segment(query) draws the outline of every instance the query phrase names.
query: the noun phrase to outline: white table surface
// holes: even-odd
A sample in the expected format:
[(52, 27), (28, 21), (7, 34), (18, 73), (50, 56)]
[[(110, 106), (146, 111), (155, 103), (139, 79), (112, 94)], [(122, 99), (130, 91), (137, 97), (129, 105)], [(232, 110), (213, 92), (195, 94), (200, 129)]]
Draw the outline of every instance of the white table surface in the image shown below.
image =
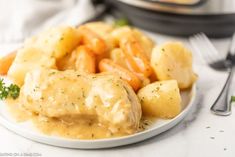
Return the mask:
[[(80, 156), (91, 157), (138, 157), (150, 156), (159, 157), (199, 157), (203, 156), (208, 157), (235, 157), (235, 112), (231, 116), (223, 117), (216, 116), (210, 113), (209, 109), (221, 89), (226, 78), (226, 73), (216, 72), (204, 65), (202, 61), (198, 58), (197, 54), (193, 54), (195, 60), (194, 64), (195, 70), (199, 75), (198, 86), (198, 93), (197, 102), (194, 107), (184, 120), (176, 126), (168, 131), (150, 139), (139, 143), (121, 147), (109, 149), (95, 150), (90, 150), (68, 149), (51, 146), (34, 142), (19, 136), (9, 131), (0, 125), (0, 157), (5, 153), (37, 153), (44, 157), (76, 157)], [(213, 42), (221, 53), (225, 54), (229, 41), (228, 39), (223, 39), (221, 40), (213, 40)], [(152, 35), (159, 44), (167, 40), (174, 40), (178, 39), (188, 44), (186, 39), (180, 38), (175, 38), (168, 36), (158, 34)], [(0, 44), (0, 55), (2, 55), (8, 51), (14, 49), (15, 45), (8, 45)], [(231, 109), (235, 110), (235, 104)]]

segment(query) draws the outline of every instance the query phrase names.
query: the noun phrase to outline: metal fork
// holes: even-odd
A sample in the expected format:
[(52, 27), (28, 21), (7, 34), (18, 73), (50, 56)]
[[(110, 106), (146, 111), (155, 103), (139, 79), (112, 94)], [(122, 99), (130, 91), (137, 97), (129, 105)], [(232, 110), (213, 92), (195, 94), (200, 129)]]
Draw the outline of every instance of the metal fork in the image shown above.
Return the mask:
[(233, 36), (227, 56), (225, 58), (217, 51), (208, 38), (204, 33), (199, 33), (189, 38), (189, 40), (191, 44), (197, 53), (198, 53), (203, 57), (210, 67), (216, 70), (227, 70), (229, 74), (223, 87), (219, 95), (210, 109), (212, 113), (222, 116), (227, 116), (231, 114), (231, 96), (229, 96), (230, 84), (232, 80), (234, 68), (235, 60), (235, 33)]

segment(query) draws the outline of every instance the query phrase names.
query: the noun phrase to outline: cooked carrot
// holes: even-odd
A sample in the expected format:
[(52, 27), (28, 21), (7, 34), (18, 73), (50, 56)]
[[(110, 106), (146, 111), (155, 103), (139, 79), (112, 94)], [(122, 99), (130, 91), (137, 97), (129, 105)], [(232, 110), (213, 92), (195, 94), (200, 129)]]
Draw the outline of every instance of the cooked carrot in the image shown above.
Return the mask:
[(80, 26), (78, 29), (82, 37), (82, 43), (86, 45), (90, 47), (88, 48), (91, 48), (94, 53), (98, 55), (105, 53), (107, 50), (107, 46), (104, 40), (97, 34), (87, 27), (85, 26)]
[(109, 54), (111, 55), (109, 55), (111, 60), (115, 62), (117, 64), (127, 69), (128, 69), (127, 65), (125, 60), (126, 60), (123, 50), (119, 48), (115, 48), (112, 50), (111, 51)]
[(58, 70), (62, 71), (70, 69), (74, 69), (75, 71), (75, 58), (74, 60), (72, 59), (71, 58), (72, 53), (70, 53), (61, 58), (56, 61), (56, 65), (58, 69)]
[(150, 81), (153, 82), (157, 81), (158, 79), (155, 73), (152, 73), (149, 77)]
[(92, 51), (92, 50), (85, 46), (79, 46), (75, 51), (74, 53), (73, 51), (71, 58), (75, 59), (75, 69), (79, 71), (91, 73), (95, 73), (96, 69), (95, 71), (95, 56)]
[(12, 64), (16, 56), (16, 51), (13, 52), (7, 55), (0, 59), (0, 75), (5, 75), (9, 72), (8, 71)]
[(125, 57), (125, 62), (129, 70), (136, 73), (141, 73), (141, 70), (137, 64), (137, 62), (135, 61), (133, 56), (125, 51), (123, 51), (123, 53)]
[[(152, 73), (153, 72), (151, 66), (150, 67), (150, 62), (147, 57), (146, 57), (143, 49), (138, 41), (132, 36), (131, 35), (124, 37), (120, 42), (120, 46), (121, 48), (124, 52), (129, 63), (131, 67), (130, 71), (131, 70), (133, 70), (138, 73), (140, 72), (144, 74), (147, 77), (149, 77)], [(136, 68), (137, 67), (139, 68)]]
[(116, 74), (121, 77), (121, 78), (129, 83), (136, 92), (140, 87), (141, 86), (141, 82), (137, 76), (131, 72), (115, 63), (112, 60), (108, 59), (104, 59), (100, 61), (99, 65), (99, 69), (102, 73), (103, 72), (107, 71), (112, 72)]

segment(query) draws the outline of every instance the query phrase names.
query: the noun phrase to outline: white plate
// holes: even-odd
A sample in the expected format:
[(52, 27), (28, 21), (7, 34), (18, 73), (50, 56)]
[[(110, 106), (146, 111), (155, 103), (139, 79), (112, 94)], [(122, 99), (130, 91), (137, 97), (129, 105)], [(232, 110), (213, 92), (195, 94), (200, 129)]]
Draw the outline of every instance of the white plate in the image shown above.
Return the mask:
[(119, 146), (135, 143), (149, 138), (157, 135), (173, 127), (183, 119), (193, 106), (196, 95), (196, 89), (195, 84), (190, 91), (186, 91), (181, 93), (183, 102), (183, 109), (181, 113), (173, 119), (169, 120), (158, 120), (149, 128), (144, 131), (131, 135), (123, 137), (106, 139), (90, 140), (68, 139), (60, 137), (44, 135), (38, 131), (33, 127), (32, 123), (28, 122), (19, 123), (15, 122), (9, 114), (4, 103), (0, 101), (0, 123), (7, 128), (15, 133), (31, 140), (55, 146), (71, 148), (89, 149), (106, 148), (114, 147)]

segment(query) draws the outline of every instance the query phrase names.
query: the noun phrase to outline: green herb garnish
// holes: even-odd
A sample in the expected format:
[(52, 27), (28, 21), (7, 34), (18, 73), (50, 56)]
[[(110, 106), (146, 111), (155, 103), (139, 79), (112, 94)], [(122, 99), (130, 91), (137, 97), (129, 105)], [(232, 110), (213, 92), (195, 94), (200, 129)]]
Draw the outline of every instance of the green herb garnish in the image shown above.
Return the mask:
[(20, 88), (18, 86), (14, 84), (10, 84), (10, 86), (6, 86), (4, 82), (3, 83), (3, 79), (0, 79), (0, 100), (3, 100), (7, 98), (8, 97), (10, 97), (14, 99), (18, 98), (20, 92)]
[(0, 79), (0, 99), (2, 100), (7, 98), (8, 94), (8, 93), (7, 86), (6, 88), (4, 81), (3, 83), (3, 79)]
[(235, 96), (231, 96), (231, 102), (235, 102)]
[(127, 19), (125, 18), (120, 18), (122, 19), (118, 19), (114, 22), (114, 26), (117, 27), (121, 27), (129, 25), (129, 23)]

